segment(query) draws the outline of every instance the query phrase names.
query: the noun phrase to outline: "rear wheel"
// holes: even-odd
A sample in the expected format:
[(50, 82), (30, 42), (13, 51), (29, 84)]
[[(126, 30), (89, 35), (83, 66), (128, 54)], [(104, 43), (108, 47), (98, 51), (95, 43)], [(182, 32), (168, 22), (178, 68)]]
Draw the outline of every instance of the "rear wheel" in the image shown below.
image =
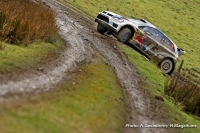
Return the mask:
[(121, 43), (126, 43), (131, 39), (132, 35), (132, 31), (128, 28), (127, 29), (126, 27), (122, 29), (117, 36), (118, 41), (123, 42)]
[(98, 23), (97, 27), (97, 31), (102, 34), (104, 34), (108, 29), (102, 24)]
[(174, 64), (172, 60), (167, 58), (163, 60), (160, 64), (160, 68), (163, 73), (167, 74), (171, 74), (173, 72), (174, 68)]

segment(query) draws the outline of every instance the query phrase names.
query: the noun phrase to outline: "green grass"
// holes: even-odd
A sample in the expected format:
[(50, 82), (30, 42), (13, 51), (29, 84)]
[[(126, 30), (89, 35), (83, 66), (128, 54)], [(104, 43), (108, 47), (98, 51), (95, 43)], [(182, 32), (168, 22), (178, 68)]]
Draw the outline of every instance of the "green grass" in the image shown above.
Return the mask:
[(51, 58), (51, 55), (62, 47), (62, 43), (60, 42), (59, 42), (55, 44), (45, 43), (35, 43), (31, 45), (26, 47), (13, 45), (3, 43), (1, 44), (5, 44), (5, 48), (4, 50), (0, 50), (0, 73), (5, 73), (10, 72), (16, 70), (24, 69), (28, 69), (40, 63), (44, 62), (48, 59)]
[(175, 106), (173, 102), (168, 99), (170, 98), (165, 97), (164, 100), (165, 98), (165, 103), (160, 103), (163, 104), (162, 108), (162, 112), (163, 114), (167, 114), (170, 119), (171, 119), (171, 123), (169, 124), (178, 124), (182, 125), (187, 124), (192, 125), (196, 125), (197, 128), (186, 128), (182, 129), (180, 128), (176, 128), (176, 132), (179, 133), (199, 133), (200, 131), (200, 126), (199, 128), (200, 123), (199, 118), (196, 117), (192, 115), (186, 113), (181, 110), (181, 107), (179, 107)]
[(125, 103), (120, 99), (124, 99), (122, 90), (119, 84), (117, 83), (115, 74), (112, 68), (108, 66), (103, 62), (99, 60), (97, 61), (95, 60), (90, 63), (85, 65), (75, 72), (76, 74), (69, 80), (58, 89), (42, 94), (34, 96), (31, 96), (19, 99), (15, 99), (8, 101), (0, 103), (0, 133), (5, 133), (70, 133), (121, 133), (124, 127), (127, 109)]

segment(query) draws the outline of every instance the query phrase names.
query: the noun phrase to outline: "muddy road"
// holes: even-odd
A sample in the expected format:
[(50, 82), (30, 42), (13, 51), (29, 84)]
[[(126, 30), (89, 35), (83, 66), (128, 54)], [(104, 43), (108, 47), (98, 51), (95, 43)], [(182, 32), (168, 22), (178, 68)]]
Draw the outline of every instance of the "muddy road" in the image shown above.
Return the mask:
[(129, 116), (126, 123), (124, 124), (124, 133), (164, 133), (175, 132), (170, 129), (162, 128), (131, 128), (125, 127), (127, 123), (128, 124), (132, 125), (134, 124), (143, 125), (147, 124), (151, 125), (156, 124), (162, 125), (169, 124), (167, 120), (161, 113), (158, 103), (142, 89), (140, 88), (139, 84), (140, 80), (140, 76), (135, 68), (128, 60), (126, 56), (117, 48), (116, 44), (116, 40), (110, 38), (110, 37), (102, 35), (96, 32), (96, 24), (93, 19), (70, 6), (64, 6), (60, 4), (53, 0), (38, 0), (36, 1), (41, 2), (51, 8), (56, 12), (57, 16), (56, 20), (59, 28), (59, 33), (66, 42), (67, 46), (57, 56), (56, 60), (48, 63), (43, 64), (42, 66), (38, 66), (39, 69), (35, 69), (26, 71), (19, 74), (14, 73), (12, 74), (0, 76), (0, 98), (4, 98), (14, 94), (40, 93), (52, 89), (56, 86), (61, 83), (62, 80), (66, 80), (66, 75), (70, 76), (70, 72), (80, 66), (81, 64), (89, 62), (94, 57), (97, 52), (104, 56), (108, 61), (110, 66), (114, 68), (117, 76), (118, 80), (122, 87), (126, 98), (127, 105), (129, 106), (130, 112)]

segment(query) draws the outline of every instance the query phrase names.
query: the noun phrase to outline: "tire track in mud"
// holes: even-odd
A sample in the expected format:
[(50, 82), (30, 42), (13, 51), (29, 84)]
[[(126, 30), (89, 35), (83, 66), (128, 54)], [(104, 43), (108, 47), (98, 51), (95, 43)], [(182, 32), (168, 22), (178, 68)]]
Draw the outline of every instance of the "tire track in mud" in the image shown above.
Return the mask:
[[(103, 55), (107, 59), (110, 64), (115, 70), (118, 80), (122, 87), (124, 91), (126, 98), (127, 103), (130, 109), (130, 113), (126, 124), (167, 124), (164, 118), (160, 112), (156, 102), (154, 102), (144, 90), (140, 88), (139, 83), (139, 76), (136, 70), (133, 65), (129, 62), (127, 58), (115, 45), (116, 41), (106, 36), (101, 35), (96, 32), (95, 29), (96, 26), (93, 20), (89, 18), (77, 11), (70, 8), (65, 7), (55, 1), (51, 0), (36, 0), (50, 7), (56, 12), (57, 16), (57, 24), (59, 28), (59, 33), (61, 36), (69, 45), (62, 53), (61, 56), (62, 57), (59, 61), (60, 63), (56, 62), (57, 64), (44, 73), (34, 74), (30, 74), (30, 76), (25, 79), (17, 80), (11, 80), (7, 82), (0, 83), (0, 97), (10, 93), (26, 93), (46, 91), (51, 89), (55, 86), (63, 79), (64, 75), (68, 74), (72, 70), (79, 66), (77, 65), (82, 62), (87, 63), (93, 57), (95, 52), (97, 51)], [(138, 132), (139, 133), (152, 133), (157, 132), (161, 133), (170, 132), (170, 129), (158, 128), (125, 128), (124, 131), (126, 133)]]

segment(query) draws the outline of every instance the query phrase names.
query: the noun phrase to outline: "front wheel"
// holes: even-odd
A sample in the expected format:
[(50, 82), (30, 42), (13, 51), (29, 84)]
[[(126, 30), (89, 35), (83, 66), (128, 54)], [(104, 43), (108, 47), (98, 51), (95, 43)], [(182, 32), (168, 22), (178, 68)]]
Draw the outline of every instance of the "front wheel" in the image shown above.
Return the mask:
[(102, 24), (98, 23), (97, 27), (97, 31), (102, 34), (104, 34), (108, 29)]
[(173, 72), (174, 68), (174, 64), (172, 60), (167, 58), (168, 59), (164, 59), (160, 64), (160, 68), (163, 73), (167, 74), (171, 74)]
[(132, 36), (132, 31), (128, 28), (126, 27), (124, 28), (118, 33), (117, 37), (118, 41), (123, 42), (121, 43), (126, 43), (130, 40)]

